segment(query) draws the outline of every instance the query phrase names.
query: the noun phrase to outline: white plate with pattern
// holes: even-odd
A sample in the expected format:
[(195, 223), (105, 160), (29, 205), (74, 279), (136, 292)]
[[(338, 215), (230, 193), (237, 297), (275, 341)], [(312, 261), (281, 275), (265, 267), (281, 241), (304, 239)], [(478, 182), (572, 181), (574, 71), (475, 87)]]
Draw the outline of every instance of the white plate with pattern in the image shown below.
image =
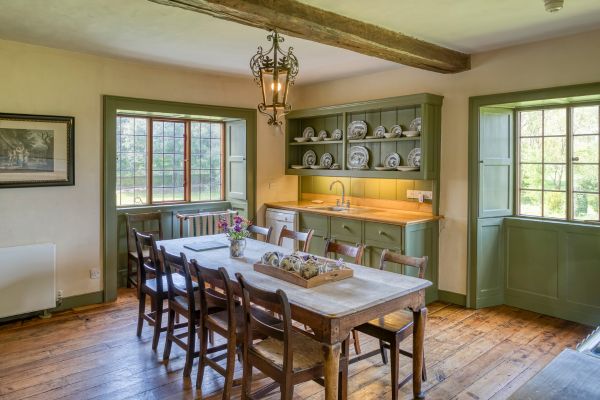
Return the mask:
[(407, 160), (407, 165), (411, 167), (420, 167), (421, 159), (421, 149), (419, 148), (414, 148), (409, 154)]
[(398, 167), (399, 166), (401, 161), (400, 156), (399, 154), (394, 152), (387, 155), (384, 160), (383, 166), (386, 167), (394, 169)]
[(303, 137), (308, 138), (313, 137), (315, 133), (314, 128), (309, 126), (305, 128), (302, 134)]
[(397, 137), (401, 136), (403, 131), (401, 126), (399, 125), (395, 125), (390, 128), (390, 132), (395, 133)]
[(348, 167), (351, 169), (364, 169), (368, 168), (368, 164), (369, 158), (368, 149), (363, 146), (352, 146), (349, 152)]
[(321, 138), (323, 140), (325, 140), (327, 137), (327, 131), (325, 130), (321, 130), (320, 132), (319, 130), (318, 137)]
[(373, 135), (378, 138), (383, 138), (386, 132), (386, 128), (383, 126), (379, 126), (373, 131)]
[(332, 166), (333, 162), (333, 158), (331, 154), (329, 153), (324, 153), (320, 158), (319, 165), (324, 168), (329, 168)]
[(357, 120), (358, 121), (352, 121), (348, 126), (347, 132), (348, 136), (348, 139), (362, 139), (366, 136), (367, 132), (367, 125), (365, 121), (361, 121)]
[(331, 136), (333, 140), (341, 140), (343, 136), (343, 132), (341, 129), (337, 128), (333, 130)]
[(313, 150), (309, 150), (304, 153), (302, 161), (303, 165), (307, 167), (311, 166), (316, 165), (317, 158), (316, 154)]
[(422, 121), (421, 117), (416, 117), (418, 118), (413, 119), (410, 124), (410, 130), (417, 131), (421, 131), (421, 127)]

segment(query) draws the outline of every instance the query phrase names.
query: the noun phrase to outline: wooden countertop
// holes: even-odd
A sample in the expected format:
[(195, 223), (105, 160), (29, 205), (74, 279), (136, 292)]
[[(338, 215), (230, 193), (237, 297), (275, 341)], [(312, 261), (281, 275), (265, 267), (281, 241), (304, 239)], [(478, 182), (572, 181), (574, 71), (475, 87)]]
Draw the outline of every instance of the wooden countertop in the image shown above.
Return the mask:
[(321, 204), (316, 204), (310, 201), (290, 201), (286, 202), (265, 203), (268, 208), (275, 208), (301, 212), (307, 212), (321, 215), (375, 222), (385, 223), (403, 226), (410, 224), (420, 223), (438, 220), (444, 217), (421, 212), (409, 211), (394, 209), (388, 209), (358, 206), (351, 206), (348, 211), (335, 211), (327, 210), (326, 207), (334, 206), (335, 204), (325, 202)]

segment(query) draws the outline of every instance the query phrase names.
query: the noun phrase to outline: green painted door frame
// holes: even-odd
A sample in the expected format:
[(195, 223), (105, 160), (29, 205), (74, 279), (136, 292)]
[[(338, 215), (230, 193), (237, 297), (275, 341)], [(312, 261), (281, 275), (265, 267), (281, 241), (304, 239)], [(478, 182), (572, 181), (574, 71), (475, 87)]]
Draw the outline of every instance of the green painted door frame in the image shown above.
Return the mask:
[[(248, 217), (253, 220), (256, 212), (256, 146), (257, 122), (255, 109), (216, 106), (112, 96), (106, 95), (104, 99), (103, 178), (103, 250), (104, 280), (103, 301), (110, 301), (115, 300), (117, 296), (118, 278), (118, 257), (117, 253), (118, 241), (117, 235), (118, 227), (118, 211), (116, 205), (116, 118), (118, 110), (145, 113), (173, 114), (198, 117), (226, 119), (230, 121), (241, 120), (246, 121), (246, 163), (247, 205)], [(144, 209), (155, 208), (159, 210), (160, 206), (145, 206)], [(203, 203), (192, 203), (197, 206)]]
[[(556, 105), (580, 102), (588, 102), (600, 99), (600, 82), (584, 84), (497, 94), (471, 97), (469, 101), (468, 190), (469, 191), (468, 222), (467, 306), (475, 308), (492, 304), (477, 304), (478, 283), (486, 280), (479, 276), (477, 269), (478, 228), (479, 206), (480, 202), (479, 195), (480, 169), (479, 156), (480, 142), (480, 108), (493, 106), (516, 109), (536, 105)], [(513, 211), (514, 209), (514, 195), (513, 197)]]

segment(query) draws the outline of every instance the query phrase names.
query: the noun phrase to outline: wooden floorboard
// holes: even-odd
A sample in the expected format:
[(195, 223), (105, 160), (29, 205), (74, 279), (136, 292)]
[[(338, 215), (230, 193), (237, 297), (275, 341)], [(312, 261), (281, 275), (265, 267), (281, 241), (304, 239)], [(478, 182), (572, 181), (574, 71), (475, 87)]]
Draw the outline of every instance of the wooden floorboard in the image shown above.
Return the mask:
[[(141, 338), (135, 337), (137, 305), (133, 290), (122, 290), (116, 302), (59, 313), (46, 320), (35, 318), (0, 325), (0, 400), (107, 399), (133, 399), (156, 400), (203, 398), (213, 400), (219, 399), (223, 381), (219, 375), (207, 368), (201, 393), (195, 389), (196, 365), (190, 380), (181, 377), (185, 355), (175, 345), (168, 363), (162, 361), (163, 339), (157, 353), (151, 351), (151, 328), (145, 327)], [(436, 302), (429, 306), (425, 345), (429, 380), (423, 384), (428, 399), (505, 399), (568, 346), (573, 348), (592, 328), (508, 306), (501, 306), (477, 310)], [(352, 364), (349, 373), (349, 398), (355, 400), (390, 399), (389, 365), (384, 365), (379, 356)], [(323, 390), (317, 383), (309, 382), (296, 387), (294, 399), (319, 400), (324, 398)], [(361, 334), (363, 352), (376, 348), (377, 341)], [(409, 375), (411, 368), (410, 359), (401, 358), (400, 376)], [(400, 390), (400, 399), (412, 398), (409, 384)], [(401, 347), (410, 351), (412, 343), (408, 338)], [(279, 393), (272, 393), (267, 399), (279, 399)], [(235, 389), (233, 398), (239, 398), (239, 389)], [(241, 366), (237, 365), (236, 377), (241, 374)], [(258, 387), (269, 380), (254, 382)]]

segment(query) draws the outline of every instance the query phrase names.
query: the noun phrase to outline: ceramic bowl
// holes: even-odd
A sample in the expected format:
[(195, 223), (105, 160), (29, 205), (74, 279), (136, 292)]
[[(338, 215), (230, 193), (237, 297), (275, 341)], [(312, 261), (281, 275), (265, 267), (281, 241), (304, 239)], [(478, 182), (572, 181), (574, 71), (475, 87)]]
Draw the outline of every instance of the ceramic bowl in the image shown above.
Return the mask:
[(393, 132), (387, 132), (385, 133), (384, 134), (385, 138), (393, 138), (397, 136), (397, 134)]

